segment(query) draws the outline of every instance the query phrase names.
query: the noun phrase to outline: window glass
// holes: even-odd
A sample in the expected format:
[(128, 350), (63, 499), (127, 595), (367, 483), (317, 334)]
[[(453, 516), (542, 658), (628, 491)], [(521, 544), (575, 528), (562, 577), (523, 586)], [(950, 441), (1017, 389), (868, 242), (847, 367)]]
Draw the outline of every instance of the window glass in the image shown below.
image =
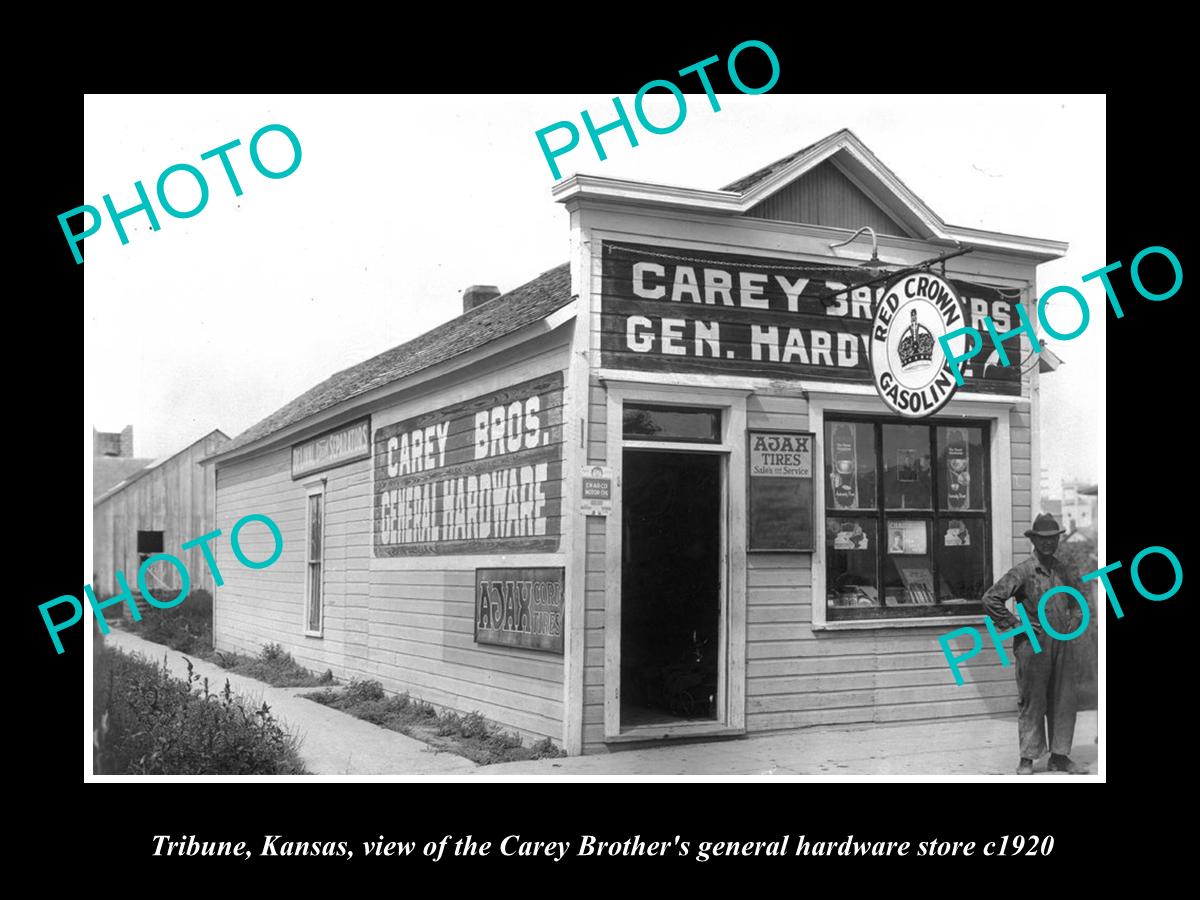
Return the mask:
[(885, 606), (892, 607), (926, 606), (935, 604), (934, 587), (929, 550), (929, 521), (922, 519), (902, 519), (889, 517), (886, 521), (885, 533), (887, 540), (886, 554), (883, 569)]
[(720, 443), (721, 410), (686, 407), (665, 407), (634, 404), (625, 404), (623, 415), (623, 434), (625, 438), (640, 440), (684, 441)]
[(931, 509), (931, 464), (930, 431), (929, 426), (912, 426), (884, 424), (882, 428), (883, 439), (884, 499), (886, 509)]
[(320, 564), (316, 563), (308, 565), (310, 585), (309, 615), (308, 630), (317, 632), (320, 628), (321, 588), (321, 572), (322, 568)]
[(986, 555), (985, 524), (981, 518), (954, 519), (942, 518), (941, 534), (935, 536), (934, 550), (939, 576), (939, 601), (943, 603), (978, 603), (984, 591), (990, 587)]
[(939, 500), (939, 509), (952, 511), (984, 509), (984, 457), (982, 428), (967, 426), (943, 426), (937, 428)]
[(879, 607), (879, 596), (877, 585), (877, 521), (870, 518), (841, 518), (827, 517), (826, 524), (827, 600), (830, 607)]
[(322, 496), (316, 495), (309, 497), (309, 561), (317, 561), (321, 560), (321, 538), (322, 534), (321, 511)]
[(873, 425), (868, 423), (827, 422), (825, 426), (826, 449), (825, 454), (827, 507), (834, 510), (849, 509), (873, 509), (877, 507), (876, 492), (875, 431)]

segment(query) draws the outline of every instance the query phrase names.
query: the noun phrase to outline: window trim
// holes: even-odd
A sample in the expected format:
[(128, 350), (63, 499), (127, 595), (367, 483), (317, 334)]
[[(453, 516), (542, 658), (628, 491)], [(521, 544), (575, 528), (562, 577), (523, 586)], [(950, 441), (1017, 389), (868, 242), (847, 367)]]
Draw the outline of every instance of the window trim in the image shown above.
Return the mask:
[[(814, 477), (815, 533), (820, 536), (812, 556), (812, 627), (814, 631), (857, 630), (887, 628), (906, 628), (969, 624), (972, 617), (967, 615), (831, 620), (826, 618), (826, 566), (824, 537), (826, 524), (825, 471), (825, 416), (893, 417), (876, 395), (856, 396), (838, 392), (809, 389), (809, 430), (819, 436), (815, 449), (814, 469), (821, 477)], [(1010, 401), (988, 402), (955, 398), (935, 416), (925, 420), (914, 419), (912, 424), (953, 424), (952, 419), (988, 421), (990, 438), (987, 460), (989, 483), (992, 574), (1006, 572), (1012, 565), (1012, 497), (1010, 413), (1019, 408)]]
[[(326, 593), (325, 587), (326, 557), (326, 533), (327, 511), (325, 500), (326, 478), (322, 478), (305, 483), (304, 548), (303, 573), (304, 583), (303, 633), (307, 637), (323, 638), (324, 612)], [(321, 550), (319, 563), (320, 567), (320, 592), (317, 629), (313, 630), (309, 628), (311, 604), (311, 586), (310, 567), (314, 561), (309, 559), (311, 521), (310, 516), (310, 501), (313, 496), (321, 496), (321, 525), (320, 544)]]
[[(871, 427), (874, 439), (875, 494), (873, 507), (859, 507), (843, 511), (825, 509), (827, 517), (873, 519), (876, 526), (876, 583), (881, 598), (884, 593), (884, 575), (886, 568), (888, 524), (895, 520), (915, 520), (926, 524), (929, 563), (936, 594), (939, 577), (936, 543), (946, 521), (956, 518), (982, 522), (985, 547), (990, 549), (992, 540), (991, 519), (994, 503), (991, 493), (990, 452), (983, 455), (983, 482), (986, 497), (983, 508), (954, 511), (942, 510), (940, 492), (944, 484), (936, 465), (941, 447), (937, 435), (937, 430), (957, 426), (982, 430), (989, 448), (992, 441), (993, 421), (985, 417), (957, 417), (950, 419), (939, 416), (905, 419), (890, 415), (829, 411), (827, 420)], [(921, 429), (927, 432), (933, 465), (930, 482), (930, 506), (926, 508), (890, 508), (886, 506), (886, 485), (885, 476), (887, 465), (883, 428), (890, 425)], [(857, 620), (874, 621), (928, 617), (884, 614), (875, 616), (855, 616), (828, 618), (831, 623)], [(944, 616), (948, 618), (969, 617), (977, 612), (963, 612)], [(990, 567), (992, 554), (985, 555)]]

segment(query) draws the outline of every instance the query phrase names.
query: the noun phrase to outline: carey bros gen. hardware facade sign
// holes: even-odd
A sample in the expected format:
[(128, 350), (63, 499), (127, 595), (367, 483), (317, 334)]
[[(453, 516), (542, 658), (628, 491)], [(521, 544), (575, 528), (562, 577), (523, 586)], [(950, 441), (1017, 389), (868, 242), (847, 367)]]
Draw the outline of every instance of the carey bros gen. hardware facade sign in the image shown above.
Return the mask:
[[(871, 349), (875, 309), (885, 290), (884, 284), (854, 289), (830, 298), (832, 292), (846, 289), (844, 270), (829, 265), (743, 255), (604, 242), (600, 348), (603, 365), (610, 368), (872, 383)], [(943, 357), (935, 337), (964, 323), (973, 324), (990, 315), (1002, 330), (1018, 324), (1016, 291), (1009, 297), (996, 288), (923, 274), (918, 277), (939, 281), (953, 297), (954, 311), (942, 314), (958, 323), (935, 331), (934, 359)], [(964, 390), (1008, 395), (1020, 394), (1020, 361), (1014, 346), (1009, 366), (999, 366), (994, 356), (981, 354), (963, 365)], [(892, 350), (898, 361), (903, 325)], [(924, 304), (938, 313), (936, 298)], [(935, 315), (930, 321), (921, 328), (933, 328)]]
[(557, 372), (510, 388), (376, 429), (374, 441), (374, 553), (378, 557), (520, 551), (557, 551), (561, 530), (563, 373)]

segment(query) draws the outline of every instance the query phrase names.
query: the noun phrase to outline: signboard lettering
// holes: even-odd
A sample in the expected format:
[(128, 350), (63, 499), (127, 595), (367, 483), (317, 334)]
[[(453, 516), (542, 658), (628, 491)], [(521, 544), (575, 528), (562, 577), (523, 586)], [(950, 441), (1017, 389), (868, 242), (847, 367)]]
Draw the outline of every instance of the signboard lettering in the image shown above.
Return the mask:
[(371, 452), (370, 439), (370, 421), (369, 417), (295, 445), (292, 449), (292, 478), (296, 479), (311, 473), (369, 457)]
[(613, 472), (610, 466), (583, 466), (581, 485), (581, 508), (585, 515), (604, 516), (611, 514), (612, 508), (612, 494)]
[[(882, 285), (852, 289), (827, 301), (829, 292), (846, 289), (844, 266), (679, 248), (602, 243), (601, 365), (619, 369), (743, 375), (869, 384), (874, 380), (870, 360), (875, 308), (885, 292)], [(960, 324), (979, 325), (989, 315), (1001, 329), (1018, 320), (1014, 305), (1019, 302), (1019, 293), (951, 279), (937, 279), (952, 288), (942, 302), (947, 315), (956, 315)], [(1000, 366), (996, 355), (981, 354), (964, 363), (965, 391), (1019, 395), (1021, 365)], [(935, 276), (921, 272), (928, 285)]]
[(777, 432), (752, 430), (748, 432), (749, 454), (748, 526), (749, 530), (747, 549), (753, 551), (810, 551), (814, 549), (813, 540), (814, 519), (813, 450), (814, 434), (801, 432)]
[(377, 557), (495, 552), (557, 551), (562, 507), (562, 373), (558, 372), (511, 388), (377, 429), (374, 440), (374, 550)]
[(495, 644), (563, 653), (565, 569), (561, 568), (476, 568), (475, 639), (477, 643)]

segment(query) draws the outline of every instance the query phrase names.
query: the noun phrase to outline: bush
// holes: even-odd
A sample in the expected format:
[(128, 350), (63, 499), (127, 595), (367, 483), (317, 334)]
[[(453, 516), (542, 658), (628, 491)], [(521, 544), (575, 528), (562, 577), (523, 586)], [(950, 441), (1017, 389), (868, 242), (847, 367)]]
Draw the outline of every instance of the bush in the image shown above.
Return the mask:
[(267, 643), (255, 658), (236, 653), (216, 652), (212, 659), (221, 667), (238, 674), (257, 679), (277, 687), (302, 687), (334, 683), (333, 672), (328, 669), (318, 676), (296, 662), (289, 652), (277, 643)]
[(413, 699), (406, 693), (387, 698), (380, 681), (355, 679), (342, 691), (324, 690), (302, 696), (380, 726), (426, 741), (437, 748), (449, 750), (483, 765), (510, 761), (560, 757), (565, 755), (547, 737), (528, 748), (524, 747), (519, 734), (501, 731), (478, 711), (463, 715), (447, 710), (440, 713), (429, 703)]
[(140, 621), (125, 620), (128, 627), (146, 640), (163, 644), (181, 652), (207, 657), (212, 652), (212, 616), (213, 600), (210, 591), (199, 589), (191, 592), (179, 605), (166, 609), (162, 609), (145, 604), (139, 604), (142, 617)]
[(104, 650), (96, 661), (95, 680), (102, 686), (97, 695), (96, 720), (107, 722), (95, 766), (99, 774), (306, 774), (298, 752), (299, 741), (278, 724), (266, 703), (257, 708), (233, 693), (227, 679), (223, 690), (212, 694), (207, 679), (195, 674), (189, 659), (187, 679), (171, 677), (165, 662), (160, 666), (139, 655), (130, 656), (118, 651)]

